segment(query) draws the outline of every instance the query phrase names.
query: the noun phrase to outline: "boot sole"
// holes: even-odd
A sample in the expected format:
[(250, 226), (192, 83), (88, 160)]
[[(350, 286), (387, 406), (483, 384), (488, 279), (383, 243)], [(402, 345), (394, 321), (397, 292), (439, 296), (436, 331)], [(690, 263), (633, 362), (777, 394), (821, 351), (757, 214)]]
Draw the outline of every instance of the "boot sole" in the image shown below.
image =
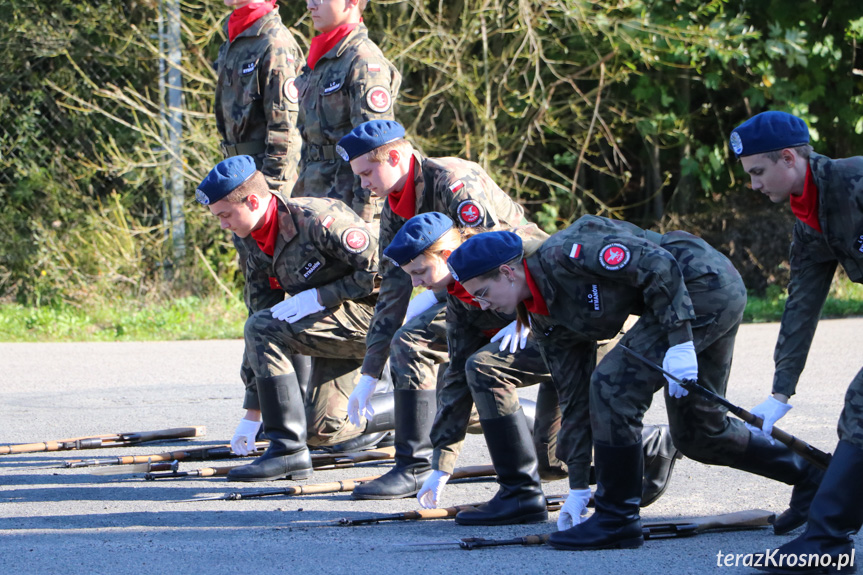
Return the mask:
[(641, 548), (644, 543), (643, 537), (637, 537), (619, 541), (605, 545), (579, 546), (580, 545), (553, 542), (550, 538), (547, 543), (553, 548), (562, 550), (579, 551), (618, 549), (630, 549)]
[(227, 477), (227, 481), (250, 482), (255, 482), (272, 481), (285, 479), (290, 480), (304, 480), (310, 478), (313, 472), (312, 468), (307, 470), (299, 470), (286, 474), (280, 474), (264, 477), (233, 477), (229, 474)]
[(543, 512), (512, 518), (493, 520), (469, 520), (462, 519), (456, 516), (455, 523), (468, 526), (491, 526), (536, 523), (548, 522), (548, 512)]

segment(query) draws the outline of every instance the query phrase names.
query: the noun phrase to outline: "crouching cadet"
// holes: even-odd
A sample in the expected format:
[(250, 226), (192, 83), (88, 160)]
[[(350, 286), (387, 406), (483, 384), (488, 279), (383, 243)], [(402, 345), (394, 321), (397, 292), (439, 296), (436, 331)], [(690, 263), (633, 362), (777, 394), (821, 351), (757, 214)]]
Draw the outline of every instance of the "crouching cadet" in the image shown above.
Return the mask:
[[(530, 326), (560, 393), (564, 433), (561, 443), (589, 449), (585, 435), (592, 434), (597, 485), (594, 515), (569, 529), (552, 534), (548, 542), (554, 547), (573, 550), (640, 547), (643, 543), (640, 513), (643, 462), (642, 420), (655, 392), (664, 386), (662, 374), (626, 353), (623, 344), (664, 367), (672, 376), (695, 381), (721, 396), (726, 390), (734, 343), (747, 298), (742, 280), (728, 259), (695, 236), (679, 231), (664, 234), (643, 230), (632, 224), (586, 215), (542, 244), (533, 254), (525, 250), (521, 237), (511, 232), (490, 232), (472, 237), (450, 255), (449, 264), (458, 274), (470, 271), (462, 283), (485, 309), (519, 313)], [(783, 445), (757, 441), (741, 421), (727, 418), (726, 410), (670, 381), (665, 389), (666, 408), (674, 444), (687, 456), (702, 462), (733, 467), (792, 484), (811, 482), (814, 467)], [(641, 317), (592, 370), (597, 340), (615, 337), (631, 313)], [(579, 519), (588, 499), (584, 498), (571, 505), (572, 493), (565, 504), (570, 515)], [(587, 487), (584, 477), (575, 485), (571, 487)]]
[[(284, 478), (303, 479), (311, 475), (312, 467), (307, 443), (314, 446), (331, 445), (367, 433), (371, 442), (392, 425), (392, 394), (377, 398), (376, 416), (363, 427), (350, 424), (347, 419), (347, 400), (354, 387), (365, 350), (365, 337), (374, 309), (377, 266), (377, 239), (362, 220), (341, 201), (307, 198), (285, 200), (269, 192), (266, 180), (249, 156), (236, 156), (219, 163), (200, 184), (195, 197), (220, 219), (222, 228), (232, 231), (245, 281), (244, 296), (250, 315), (245, 326), (245, 347), (242, 374), (246, 387), (244, 420), (254, 422), (262, 417), (265, 434), (271, 443), (265, 453), (250, 464), (232, 469), (227, 478), (240, 481), (260, 481)], [(305, 407), (290, 354), (301, 354), (313, 357), (310, 388)]]

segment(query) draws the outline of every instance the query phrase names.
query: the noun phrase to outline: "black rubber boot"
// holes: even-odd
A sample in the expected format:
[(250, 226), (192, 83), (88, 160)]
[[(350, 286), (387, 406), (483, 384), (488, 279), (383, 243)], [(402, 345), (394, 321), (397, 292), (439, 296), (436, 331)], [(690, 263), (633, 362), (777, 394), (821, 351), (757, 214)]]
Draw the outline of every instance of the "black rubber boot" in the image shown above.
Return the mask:
[(789, 484), (794, 486), (788, 509), (776, 517), (773, 524), (775, 535), (783, 535), (801, 526), (806, 522), (810, 505), (825, 472), (811, 464), (777, 440), (773, 446), (767, 438), (759, 434), (750, 434), (749, 444), (742, 460), (733, 467)]
[(541, 488), (538, 472), (538, 463), (531, 436), (524, 413), (520, 408), (515, 414), (490, 419), (480, 420), (490, 455), (498, 478), (499, 490), (491, 500), (473, 509), (459, 512), (456, 516), (455, 522), (462, 525), (499, 525), (543, 522), (548, 520), (547, 503)]
[(667, 425), (652, 425), (643, 427), (642, 441), (644, 456), (644, 472), (641, 508), (646, 507), (659, 498), (667, 488), (676, 460), (683, 456), (672, 442), (671, 434)]
[(293, 374), (257, 379), (257, 387), (265, 433), (270, 443), (265, 453), (249, 464), (231, 469), (227, 477), (230, 481), (266, 481), (280, 479), (306, 479), (312, 475), (312, 463), (306, 443), (307, 436), (305, 410), (295, 375)]
[(372, 419), (367, 421), (363, 434), (334, 445), (323, 447), (322, 450), (329, 453), (348, 453), (392, 445), (392, 431), (395, 425), (394, 406), (394, 400), (393, 391), (372, 396), (371, 401), (374, 412)]
[(304, 403), (308, 396), (308, 392), (311, 376), (311, 357), (300, 355), (291, 355), (290, 360), (296, 374), (299, 389)]
[[(780, 574), (856, 573), (856, 565), (849, 563), (855, 546), (850, 536), (857, 532), (863, 524), (863, 450), (845, 441), (840, 441), (835, 451), (831, 462), (811, 505), (808, 515), (808, 523), (803, 535), (783, 545), (772, 554), (762, 555), (760, 570)], [(802, 561), (796, 559), (794, 567), (789, 567), (787, 557), (792, 556), (808, 558)], [(774, 564), (785, 558), (781, 567)], [(766, 564), (768, 557), (774, 558), (771, 564)], [(813, 564), (809, 560), (818, 557), (817, 562)], [(830, 557), (830, 561), (825, 561), (825, 555)]]
[(558, 549), (575, 550), (620, 549), (641, 547), (644, 541), (639, 511), (642, 488), (643, 462), (643, 448), (640, 442), (626, 447), (616, 447), (595, 443), (594, 451), (597, 479), (594, 514), (585, 521), (566, 530), (551, 533), (548, 544)]
[(357, 486), (352, 493), (353, 499), (395, 499), (416, 495), (431, 472), (430, 462), (432, 453), (432, 447), (429, 435), (436, 412), (436, 390), (398, 390), (394, 391), (395, 415), (395, 466), (388, 472), (376, 480)]

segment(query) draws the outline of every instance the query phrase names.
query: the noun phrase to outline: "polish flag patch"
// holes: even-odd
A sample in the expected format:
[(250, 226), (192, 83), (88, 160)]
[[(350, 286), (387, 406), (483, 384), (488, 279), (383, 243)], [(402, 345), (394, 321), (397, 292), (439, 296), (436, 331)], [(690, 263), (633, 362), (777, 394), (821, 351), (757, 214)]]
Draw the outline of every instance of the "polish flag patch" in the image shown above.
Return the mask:
[(575, 242), (572, 246), (569, 256), (572, 259), (578, 259), (581, 257), (582, 245)]
[(323, 227), (329, 229), (333, 223), (335, 219), (331, 216), (326, 216), (322, 221), (322, 223)]
[(457, 181), (449, 186), (449, 191), (453, 193), (455, 193), (459, 191), (464, 188), (464, 184), (462, 180), (457, 180)]
[(368, 71), (371, 72), (379, 72), (381, 71), (381, 67), (379, 63), (369, 63), (367, 67)]

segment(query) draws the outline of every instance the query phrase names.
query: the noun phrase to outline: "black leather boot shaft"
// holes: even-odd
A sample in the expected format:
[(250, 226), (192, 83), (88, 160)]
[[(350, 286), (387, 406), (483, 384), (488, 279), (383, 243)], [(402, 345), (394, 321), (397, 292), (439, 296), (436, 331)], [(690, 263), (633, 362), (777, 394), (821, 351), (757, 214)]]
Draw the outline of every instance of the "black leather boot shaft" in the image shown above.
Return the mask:
[(646, 507), (659, 498), (667, 488), (676, 460), (683, 456), (672, 442), (671, 434), (667, 425), (647, 425), (643, 427), (642, 438), (644, 457), (644, 471), (641, 508)]
[(750, 440), (743, 458), (733, 467), (789, 484), (794, 486), (788, 509), (774, 519), (774, 534), (781, 535), (799, 527), (806, 522), (810, 505), (825, 472), (808, 462), (785, 445), (777, 441), (773, 444), (765, 437), (759, 434), (750, 434)]
[[(809, 509), (807, 528), (801, 536), (781, 546), (776, 552), (775, 557), (792, 555), (823, 558), (826, 554), (833, 560), (832, 565), (824, 565), (820, 560), (818, 565), (806, 563), (792, 567), (761, 569), (776, 573), (856, 573), (856, 565), (847, 564), (855, 545), (850, 536), (857, 532), (863, 524), (863, 450), (845, 441), (840, 441)], [(839, 571), (838, 561), (843, 554), (845, 563)]]
[(289, 374), (266, 378), (258, 378), (256, 382), (265, 432), (270, 444), (265, 453), (251, 463), (231, 470), (228, 475), (228, 480), (239, 481), (266, 481), (286, 478), (291, 479), (305, 479), (312, 475), (312, 463), (306, 443), (307, 436), (305, 410), (295, 374)]
[(398, 390), (394, 391), (395, 417), (395, 466), (380, 478), (356, 487), (352, 494), (353, 499), (395, 499), (416, 495), (431, 471), (430, 463), (432, 452), (432, 447), (429, 435), (436, 411), (436, 390)]
[(594, 456), (597, 478), (597, 489), (595, 495), (595, 513), (585, 521), (568, 529), (551, 534), (548, 543), (557, 549), (580, 550), (635, 548), (643, 546), (643, 536), (639, 510), (642, 490), (643, 464), (643, 449), (640, 442), (626, 447), (616, 447), (594, 443)]
[(548, 520), (547, 503), (541, 488), (536, 453), (533, 446), (532, 436), (523, 411), (520, 409), (513, 414), (496, 418), (480, 420), (493, 464), (498, 477), (499, 489), (496, 495), (489, 501), (472, 510), (459, 511), (455, 519), (456, 523), (463, 525), (498, 525), (543, 522)]
[(291, 355), (290, 360), (295, 372), (300, 392), (304, 402), (309, 394), (309, 388), (311, 377), (311, 364), (312, 360), (310, 357), (301, 355)]

